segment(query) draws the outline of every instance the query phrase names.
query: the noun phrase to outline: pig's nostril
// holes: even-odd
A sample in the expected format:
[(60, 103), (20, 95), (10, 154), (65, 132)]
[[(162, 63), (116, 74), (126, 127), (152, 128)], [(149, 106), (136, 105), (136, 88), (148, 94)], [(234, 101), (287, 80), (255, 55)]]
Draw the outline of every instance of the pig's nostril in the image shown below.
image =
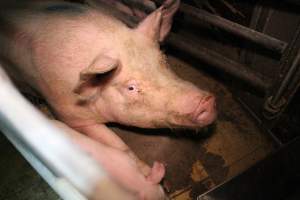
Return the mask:
[(206, 116), (208, 113), (209, 112), (205, 109), (203, 110), (202, 110), (198, 113), (197, 118), (197, 120), (201, 120), (206, 117)]
[(206, 113), (207, 111), (208, 110), (203, 110), (199, 112), (198, 116), (202, 116), (201, 115)]
[(194, 118), (195, 122), (204, 125), (210, 124), (215, 118), (216, 117), (215, 98), (213, 95), (208, 95), (204, 97), (203, 97), (200, 102), (196, 110), (195, 111)]
[(214, 96), (210, 95), (207, 96), (202, 99), (202, 103), (205, 103), (210, 101), (214, 101)]

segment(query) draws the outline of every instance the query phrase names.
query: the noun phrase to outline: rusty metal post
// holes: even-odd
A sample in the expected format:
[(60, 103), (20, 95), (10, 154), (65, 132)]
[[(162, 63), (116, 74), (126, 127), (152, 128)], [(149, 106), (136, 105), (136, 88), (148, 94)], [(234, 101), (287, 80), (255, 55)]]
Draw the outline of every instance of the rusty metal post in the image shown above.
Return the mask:
[[(299, 86), (299, 78), (295, 77), (295, 75), (300, 68), (300, 50), (298, 50), (297, 54), (291, 66), (279, 86), (273, 94), (266, 101), (264, 107), (264, 116), (268, 119), (272, 119), (277, 117), (284, 109), (284, 108), (288, 103), (289, 99), (287, 98), (286, 97), (285, 92), (289, 90), (287, 89), (291, 86), (290, 85), (294, 83), (294, 79), (297, 79), (298, 84), (297, 85)], [(297, 87), (293, 90), (296, 90), (298, 87)]]

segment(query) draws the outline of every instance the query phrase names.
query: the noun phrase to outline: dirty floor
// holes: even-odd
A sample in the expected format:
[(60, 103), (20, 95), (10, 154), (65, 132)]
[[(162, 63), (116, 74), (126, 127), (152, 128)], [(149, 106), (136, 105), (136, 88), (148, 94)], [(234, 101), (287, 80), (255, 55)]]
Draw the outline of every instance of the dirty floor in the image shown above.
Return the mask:
[[(212, 126), (198, 133), (186, 130), (182, 131), (159, 129), (148, 130), (111, 125), (111, 128), (116, 131), (137, 154), (142, 159), (151, 164), (156, 160), (163, 162), (166, 166), (167, 170), (163, 185), (173, 200), (189, 200), (196, 199), (198, 195), (212, 188), (238, 174), (242, 172), (258, 161), (262, 159), (272, 151), (273, 147), (269, 138), (259, 130), (255, 124), (247, 114), (234, 99), (229, 91), (224, 86), (203, 73), (180, 60), (170, 56), (169, 62), (179, 76), (192, 82), (202, 88), (207, 89), (216, 94), (218, 106), (219, 114), (217, 122)], [(0, 200), (33, 200), (37, 199), (50, 200), (55, 200), (59, 199), (54, 193), (46, 184), (21, 157), (7, 141), (2, 135), (0, 138), (0, 155), (1, 159), (0, 163)]]

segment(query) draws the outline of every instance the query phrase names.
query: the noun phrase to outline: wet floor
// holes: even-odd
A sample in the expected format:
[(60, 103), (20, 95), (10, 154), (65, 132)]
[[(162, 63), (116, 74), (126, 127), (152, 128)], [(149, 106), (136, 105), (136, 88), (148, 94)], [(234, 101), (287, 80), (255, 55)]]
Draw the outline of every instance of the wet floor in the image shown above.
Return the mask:
[[(112, 125), (112, 129), (116, 131), (136, 153), (140, 158), (151, 164), (156, 160), (163, 162), (166, 166), (167, 171), (163, 184), (172, 199), (179, 200), (186, 200), (195, 199), (200, 194), (210, 189), (240, 173), (251, 166), (259, 160), (263, 159), (273, 149), (271, 141), (258, 128), (248, 115), (234, 99), (229, 91), (221, 84), (201, 72), (195, 68), (175, 58), (170, 57), (169, 62), (179, 76), (192, 82), (202, 88), (207, 89), (216, 94), (218, 106), (219, 114), (217, 122), (212, 126), (197, 134), (190, 131), (153, 130), (148, 130), (124, 127)], [(0, 138), (0, 155), (1, 159), (0, 172), (0, 199), (11, 200), (33, 200), (37, 199), (52, 200), (60, 199), (54, 193), (21, 157), (7, 141), (2, 135)]]

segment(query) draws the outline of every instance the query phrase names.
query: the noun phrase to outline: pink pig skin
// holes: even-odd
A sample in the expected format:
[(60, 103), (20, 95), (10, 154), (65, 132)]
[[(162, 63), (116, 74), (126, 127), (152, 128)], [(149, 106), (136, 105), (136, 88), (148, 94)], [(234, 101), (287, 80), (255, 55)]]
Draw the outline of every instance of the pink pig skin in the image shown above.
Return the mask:
[[(109, 152), (127, 156), (125, 160), (135, 162), (146, 181), (158, 184), (164, 176), (164, 166), (158, 163), (152, 168), (140, 161), (124, 142), (112, 131), (104, 125), (108, 122), (115, 122), (127, 125), (149, 128), (169, 127), (176, 128), (200, 128), (213, 122), (216, 117), (215, 102), (213, 95), (177, 77), (170, 69), (165, 57), (159, 49), (159, 44), (167, 35), (171, 27), (172, 18), (179, 5), (178, 0), (167, 9), (161, 7), (145, 18), (135, 29), (131, 29), (111, 16), (105, 10), (86, 7), (68, 3), (53, 3), (46, 2), (31, 4), (29, 10), (19, 8), (14, 10), (4, 9), (0, 12), (1, 23), (6, 23), (0, 34), (0, 38), (5, 47), (0, 53), (7, 71), (15, 78), (24, 82), (31, 88), (44, 97), (59, 120), (79, 132), (85, 134), (99, 143), (111, 148)], [(91, 152), (95, 152), (95, 148), (89, 148), (80, 137), (75, 137), (84, 149)], [(121, 174), (115, 173), (118, 179), (128, 187), (128, 180)], [(97, 153), (91, 153), (98, 159)], [(139, 176), (136, 171), (132, 176)], [(109, 168), (113, 173), (114, 168)]]
[(151, 175), (146, 178), (143, 174), (141, 174), (136, 163), (129, 157), (127, 153), (123, 152), (111, 147), (107, 146), (95, 141), (72, 129), (59, 121), (54, 121), (55, 125), (59, 128), (63, 130), (72, 140), (76, 144), (77, 144), (89, 154), (97, 160), (110, 176), (117, 183), (122, 186), (137, 199), (146, 200), (160, 200), (167, 199), (161, 186), (157, 182), (157, 177), (160, 181), (161, 177), (160, 176), (165, 173), (164, 171), (164, 167), (162, 164), (155, 162), (152, 169)]

